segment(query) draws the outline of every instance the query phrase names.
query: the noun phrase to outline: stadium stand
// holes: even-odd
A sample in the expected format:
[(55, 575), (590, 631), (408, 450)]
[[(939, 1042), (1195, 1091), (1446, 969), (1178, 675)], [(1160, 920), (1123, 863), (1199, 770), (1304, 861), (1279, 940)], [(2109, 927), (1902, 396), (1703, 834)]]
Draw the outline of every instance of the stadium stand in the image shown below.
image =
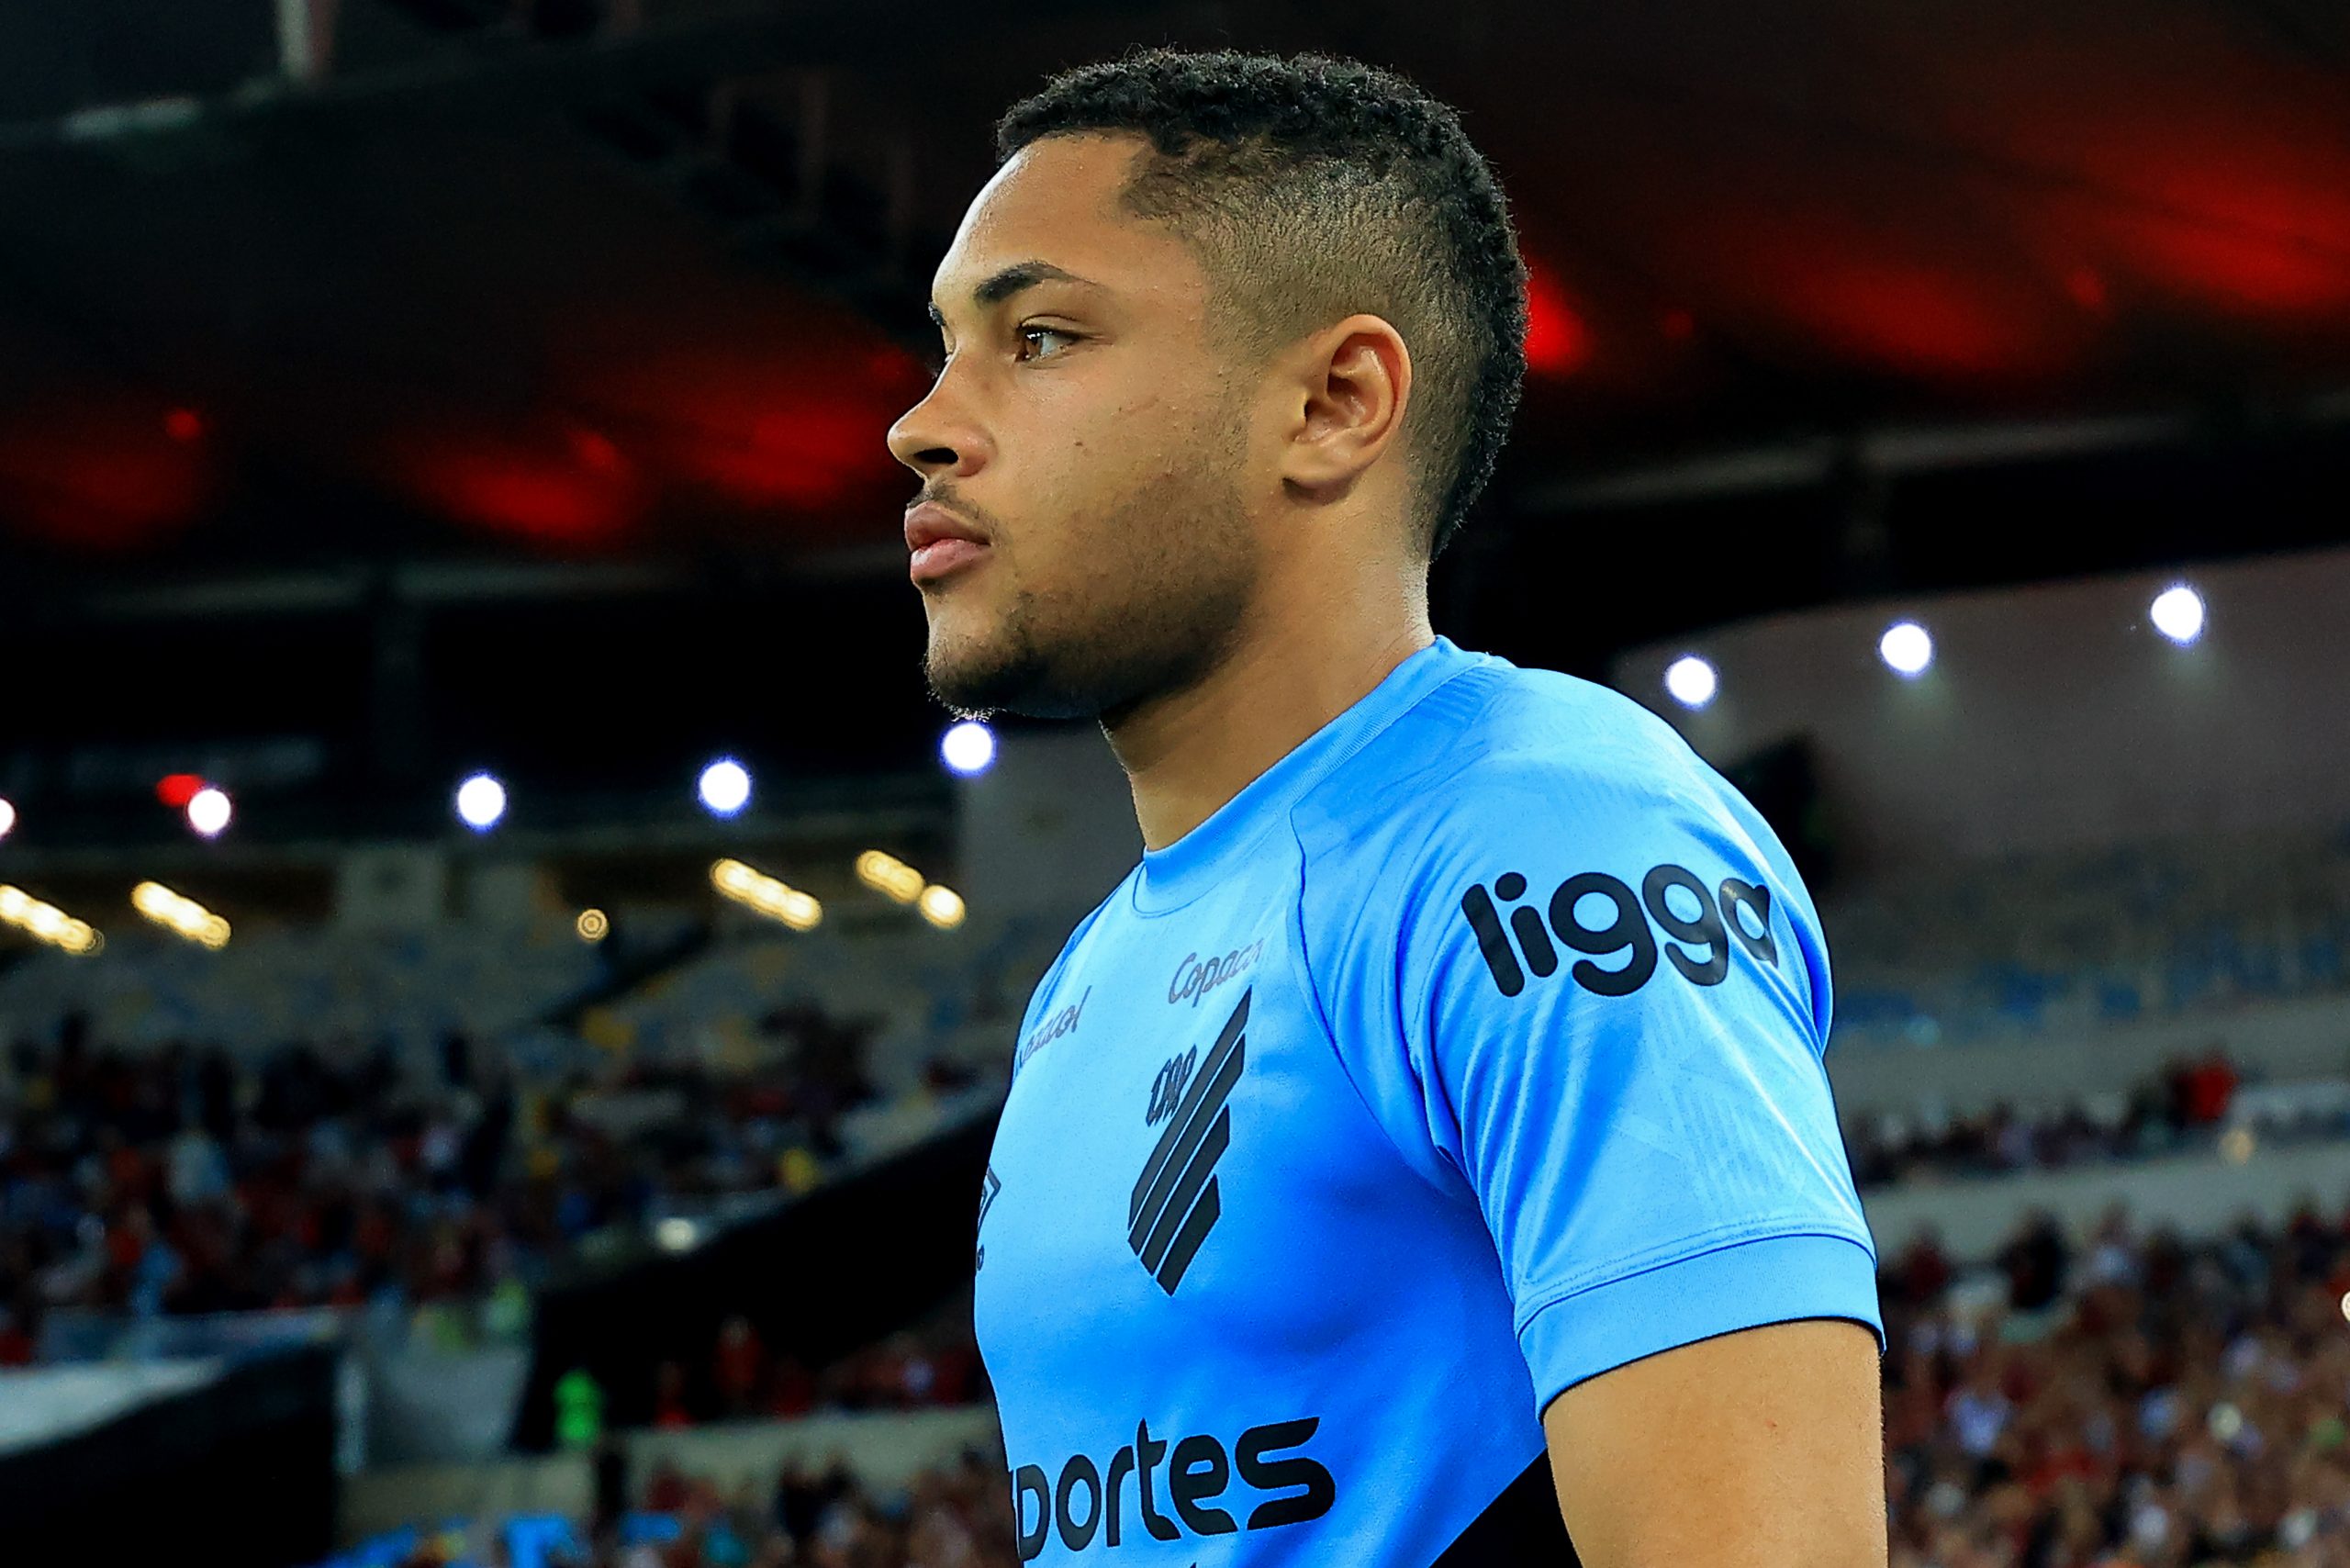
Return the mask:
[(1838, 974), (1837, 1041), (1845, 1049), (2084, 1034), (2149, 1019), (2217, 1016), (2245, 1005), (2350, 991), (2350, 831), (2318, 836), (2264, 836), (2152, 843), (2112, 851), (2020, 856), (1855, 886), (1821, 910)]

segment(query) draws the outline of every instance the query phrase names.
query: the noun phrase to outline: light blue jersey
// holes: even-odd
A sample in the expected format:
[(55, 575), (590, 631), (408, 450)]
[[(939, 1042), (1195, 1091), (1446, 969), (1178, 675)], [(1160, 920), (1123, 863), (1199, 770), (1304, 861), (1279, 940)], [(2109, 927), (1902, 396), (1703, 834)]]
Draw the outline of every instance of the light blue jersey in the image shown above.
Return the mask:
[(1762, 819), (1662, 721), (1608, 689), (1436, 641), (1178, 842), (1150, 854), (1074, 934), (1031, 1001), (982, 1197), (975, 1317), (1000, 1408), (1024, 1560), (1121, 1563), (1388, 1568), (1572, 1562), (1549, 1477), (1540, 1412), (1563, 1389), (1627, 1362), (1708, 1337), (1782, 1320), (1839, 1316), (1881, 1330), (1872, 1240), (1851, 1179), (1821, 1060), (1830, 1021), (1829, 967), (1813, 905)]

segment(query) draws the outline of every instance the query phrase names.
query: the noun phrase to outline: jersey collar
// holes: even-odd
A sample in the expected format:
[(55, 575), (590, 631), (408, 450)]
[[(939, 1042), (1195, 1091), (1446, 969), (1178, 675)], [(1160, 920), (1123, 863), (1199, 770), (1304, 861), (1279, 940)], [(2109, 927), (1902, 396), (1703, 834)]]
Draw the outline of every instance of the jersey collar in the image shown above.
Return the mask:
[(1321, 778), (1449, 678), (1485, 660), (1486, 655), (1465, 652), (1441, 634), (1397, 665), (1373, 689), (1290, 751), (1186, 834), (1160, 849), (1146, 851), (1130, 883), (1135, 908), (1144, 913), (1158, 913), (1182, 906), (1246, 865), (1261, 846), (1268, 832), (1284, 821), (1292, 806)]

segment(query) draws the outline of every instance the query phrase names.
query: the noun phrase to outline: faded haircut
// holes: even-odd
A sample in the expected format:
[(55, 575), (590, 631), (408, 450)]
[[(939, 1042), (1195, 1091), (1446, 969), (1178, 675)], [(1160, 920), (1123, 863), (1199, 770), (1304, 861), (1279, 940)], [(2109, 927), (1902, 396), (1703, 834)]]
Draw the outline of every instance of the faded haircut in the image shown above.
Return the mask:
[(1357, 312), (1376, 314), (1396, 328), (1411, 353), (1416, 382), (1404, 429), (1430, 558), (1450, 541), (1491, 476), (1518, 401), (1525, 372), (1526, 274), (1502, 190), (1452, 110), (1397, 74), (1342, 59), (1153, 50), (1067, 73), (1008, 111), (996, 129), (999, 162), (1048, 136), (1134, 133), (1151, 144), (1122, 197), (1127, 211), (1166, 225), (1191, 244), (1237, 314), (1237, 346), (1261, 355)]

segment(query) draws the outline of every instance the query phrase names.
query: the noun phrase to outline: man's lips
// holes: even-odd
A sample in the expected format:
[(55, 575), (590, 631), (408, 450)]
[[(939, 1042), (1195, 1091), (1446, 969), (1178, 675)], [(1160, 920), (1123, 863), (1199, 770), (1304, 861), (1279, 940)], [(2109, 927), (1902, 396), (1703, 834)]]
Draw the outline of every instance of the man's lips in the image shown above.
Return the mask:
[(979, 558), (988, 549), (988, 540), (979, 529), (936, 503), (923, 502), (911, 509), (905, 518), (904, 535), (911, 553), (910, 577), (917, 583), (936, 579)]

